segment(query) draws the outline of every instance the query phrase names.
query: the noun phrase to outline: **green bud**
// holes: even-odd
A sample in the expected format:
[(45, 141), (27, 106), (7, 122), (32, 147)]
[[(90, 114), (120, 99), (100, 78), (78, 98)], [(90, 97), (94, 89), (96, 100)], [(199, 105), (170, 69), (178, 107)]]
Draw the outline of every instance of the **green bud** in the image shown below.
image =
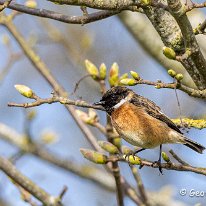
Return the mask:
[(140, 3), (145, 6), (147, 6), (151, 4), (151, 0), (140, 0)]
[(95, 112), (96, 111), (90, 108), (88, 113), (86, 113), (80, 110), (75, 110), (77, 115), (78, 115), (78, 116), (83, 122), (92, 126), (94, 125), (94, 123), (98, 121), (97, 113)]
[(121, 80), (127, 78), (128, 78), (128, 73), (123, 73), (125, 74), (121, 75), (119, 79)]
[(46, 130), (42, 132), (40, 137), (42, 142), (45, 144), (51, 144), (55, 143), (58, 139), (58, 135), (53, 131), (49, 130)]
[(133, 71), (130, 71), (130, 72), (132, 76), (135, 80), (140, 80), (140, 77), (138, 73)]
[(32, 110), (28, 112), (27, 115), (27, 119), (31, 121), (32, 120), (36, 117), (37, 113), (36, 114), (36, 110)]
[(141, 163), (141, 159), (139, 157), (131, 155), (128, 156), (124, 155), (123, 157), (127, 160), (129, 160), (127, 161), (131, 164), (140, 165)]
[(113, 86), (117, 86), (118, 85), (119, 77), (118, 79), (119, 73), (119, 67), (117, 63), (115, 61), (111, 67), (109, 75), (109, 81), (111, 88)]
[(99, 75), (99, 72), (97, 68), (91, 61), (87, 60), (85, 60), (85, 65), (88, 72), (92, 77), (95, 81), (98, 77)]
[(183, 78), (184, 77), (183, 74), (179, 73), (175, 76), (175, 80), (176, 79), (179, 81), (181, 81)]
[(25, 2), (25, 6), (26, 6), (30, 8), (37, 8), (37, 2), (34, 0), (29, 0)]
[(167, 47), (163, 47), (163, 53), (167, 58), (175, 60), (173, 59), (176, 59), (176, 55), (175, 51), (171, 48)]
[(119, 137), (115, 137), (113, 140), (114, 145), (118, 147), (118, 149), (121, 145), (121, 138)]
[(124, 85), (133, 86), (137, 84), (135, 79), (127, 78), (123, 79), (119, 82)]
[(106, 76), (106, 73), (107, 69), (105, 64), (103, 63), (102, 63), (99, 68), (99, 75), (101, 80), (105, 80)]
[(33, 91), (28, 87), (24, 85), (16, 85), (14, 86), (19, 93), (24, 96), (28, 98), (33, 98)]
[(122, 153), (126, 155), (129, 154), (131, 154), (133, 152), (132, 149), (127, 146), (123, 145), (121, 148)]
[(158, 84), (155, 86), (156, 89), (160, 89), (161, 88), (160, 84)]
[(106, 164), (107, 162), (107, 156), (98, 152), (92, 150), (80, 148), (80, 151), (85, 158), (97, 164)]
[(119, 152), (117, 147), (111, 143), (106, 141), (98, 141), (99, 146), (103, 149), (111, 154), (118, 154)]
[(169, 75), (174, 78), (176, 76), (176, 72), (174, 70), (170, 69), (169, 68), (168, 73)]
[(165, 152), (162, 152), (162, 157), (164, 160), (165, 161), (168, 163), (169, 161), (170, 163), (170, 158), (168, 156)]

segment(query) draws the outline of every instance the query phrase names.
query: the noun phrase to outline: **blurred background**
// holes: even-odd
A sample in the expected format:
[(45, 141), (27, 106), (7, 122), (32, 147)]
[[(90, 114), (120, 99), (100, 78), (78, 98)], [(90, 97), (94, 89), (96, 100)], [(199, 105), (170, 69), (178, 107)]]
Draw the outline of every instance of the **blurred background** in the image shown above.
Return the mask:
[[(167, 74), (167, 70), (155, 60), (149, 56), (122, 23), (120, 19), (116, 16), (85, 25), (70, 25), (25, 14), (21, 14), (15, 17), (14, 23), (24, 37), (40, 56), (54, 75), (67, 91), (71, 95), (78, 80), (87, 73), (84, 64), (84, 59), (88, 59), (99, 66), (103, 61), (110, 68), (113, 62), (118, 62), (121, 74), (134, 70), (140, 74), (141, 78), (153, 81), (161, 80), (165, 82), (172, 82), (172, 78)], [(31, 109), (13, 108), (7, 106), (8, 102), (28, 102), (29, 100), (20, 95), (14, 88), (14, 84), (25, 84), (34, 90), (36, 94), (43, 98), (50, 97), (52, 89), (24, 55), (14, 39), (4, 27), (0, 25), (0, 36), (1, 40), (0, 47), (0, 122), (13, 128), (22, 135), (25, 131), (26, 113), (36, 110), (36, 116), (30, 126), (32, 138), (39, 142), (43, 141), (41, 136), (52, 133), (55, 137), (55, 141), (45, 146), (50, 150), (63, 157), (78, 163), (96, 166), (82, 157), (79, 148), (90, 148), (89, 144), (70, 115), (61, 104), (44, 105)], [(41, 160), (29, 154), (26, 154), (15, 163), (19, 170), (51, 194), (58, 195), (64, 185), (68, 185), (68, 191), (63, 200), (63, 204), (75, 206), (81, 205), (100, 206), (116, 206), (116, 198), (114, 193), (106, 190), (96, 184)], [(139, 171), (146, 189), (161, 200), (171, 202), (171, 205), (194, 205), (198, 203), (205, 206), (206, 198), (205, 176), (193, 173), (163, 170), (164, 175), (160, 175), (157, 169), (145, 167)], [(132, 88), (136, 92), (152, 100), (161, 107), (163, 112), (172, 118), (180, 117), (176, 96), (174, 90), (164, 89), (158, 89), (145, 85), (138, 85)], [(178, 90), (178, 95), (180, 103), (182, 116), (196, 119), (205, 118), (206, 112), (205, 101), (191, 97)], [(9, 206), (24, 206), (28, 204), (21, 200), (19, 192), (6, 175), (0, 172), (0, 198)], [(69, 98), (74, 99), (82, 99), (90, 103), (97, 101), (101, 98), (99, 85), (89, 77), (80, 83), (77, 93)], [(201, 155), (181, 145), (164, 145), (163, 150), (168, 153), (171, 148), (184, 160), (194, 166), (206, 167), (206, 154)], [(81, 15), (82, 12), (79, 7), (62, 6), (38, 0), (38, 8), (44, 8), (69, 15)], [(190, 129), (186, 136), (206, 146), (206, 130)], [(0, 155), (9, 158), (17, 152), (17, 148), (0, 139)], [(200, 191), (205, 191), (205, 197), (197, 197), (181, 196), (179, 192), (182, 189)], [(135, 182), (127, 164), (121, 163), (121, 172), (135, 188)], [(158, 149), (143, 151), (139, 156), (154, 161), (158, 158)], [(10, 57), (11, 52), (17, 54), (17, 59), (5, 70)], [(105, 139), (95, 128), (91, 128), (97, 139)], [(98, 111), (101, 123), (105, 124), (105, 113)], [(129, 199), (125, 197), (125, 205), (131, 206), (136, 205)], [(6, 10), (7, 15), (11, 10)], [(25, 1), (19, 1), (22, 5)], [(191, 19), (196, 16), (192, 14)], [(123, 144), (128, 145), (124, 140)]]

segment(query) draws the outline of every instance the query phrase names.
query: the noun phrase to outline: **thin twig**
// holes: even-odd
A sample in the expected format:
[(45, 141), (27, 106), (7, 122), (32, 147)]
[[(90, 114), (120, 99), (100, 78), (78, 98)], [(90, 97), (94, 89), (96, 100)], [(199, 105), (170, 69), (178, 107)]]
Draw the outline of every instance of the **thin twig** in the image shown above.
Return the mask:
[(61, 205), (61, 203), (58, 199), (58, 198), (51, 196), (45, 191), (34, 183), (28, 178), (22, 174), (12, 165), (10, 161), (2, 157), (0, 157), (0, 169), (6, 174), (19, 185), (35, 197), (43, 203), (43, 204), (52, 206), (56, 206)]
[(124, 199), (123, 190), (120, 177), (120, 171), (119, 167), (118, 162), (112, 162), (112, 169), (115, 180), (116, 186), (117, 203), (118, 206), (124, 206)]
[[(44, 9), (30, 8), (23, 5), (11, 2), (11, 4), (7, 6), (8, 8), (21, 12), (31, 15), (38, 16), (43, 18), (47, 18), (62, 22), (66, 23), (75, 24), (86, 24), (103, 19), (107, 18), (114, 15), (118, 14), (121, 11), (102, 11), (94, 12), (94, 13), (82, 16), (70, 16), (62, 14), (52, 11)], [(0, 4), (2, 4), (5, 2), (2, 0), (0, 0)]]
[[(159, 166), (161, 166), (161, 168), (168, 170), (185, 171), (192, 172), (198, 174), (200, 174), (206, 176), (206, 168), (198, 167), (194, 167), (189, 165), (177, 164), (171, 162), (167, 163), (163, 163), (160, 165), (158, 163), (149, 161), (149, 160), (142, 159), (141, 162), (141, 166), (145, 166), (155, 168), (159, 168)], [(127, 162), (123, 156), (114, 156), (116, 157), (108, 158), (108, 162), (112, 162), (119, 161)]]
[(12, 0), (7, 0), (1, 5), (0, 6), (0, 12), (4, 10), (4, 9), (8, 7)]
[(146, 192), (141, 178), (139, 173), (136, 167), (132, 165), (130, 165), (131, 170), (137, 184), (139, 193), (140, 193), (140, 196), (142, 200), (144, 205), (147, 206), (151, 205), (149, 204)]
[(185, 165), (189, 166), (191, 165), (187, 163), (183, 160), (171, 149), (170, 151), (169, 149), (170, 154), (180, 163), (183, 165)]
[(96, 183), (102, 187), (110, 191), (114, 191), (115, 189), (115, 183), (113, 178), (110, 174), (106, 173), (101, 170), (94, 167), (89, 166), (85, 165), (80, 165), (69, 159), (66, 159), (61, 157), (53, 152), (52, 152), (47, 149), (42, 145), (40, 145), (34, 141), (30, 143), (26, 140), (24, 135), (19, 133), (12, 128), (2, 123), (0, 123), (0, 138), (8, 142), (16, 147), (24, 153), (27, 153), (32, 154), (37, 157), (47, 162), (74, 174), (79, 176), (90, 180)]
[(91, 77), (91, 75), (89, 74), (86, 75), (80, 78), (76, 84), (75, 83), (75, 87), (72, 93), (70, 94), (73, 95), (75, 94), (77, 89), (78, 89), (80, 83), (86, 78)]
[(188, 12), (196, 8), (202, 8), (206, 7), (206, 0), (205, 2), (199, 3), (194, 3), (190, 5), (187, 5), (186, 8), (186, 12)]
[(68, 188), (67, 186), (64, 186), (62, 190), (59, 195), (59, 198), (62, 199), (66, 192), (67, 192)]
[(178, 106), (179, 112), (179, 114), (181, 125), (183, 128), (182, 115), (180, 103), (177, 92), (177, 88), (175, 87), (174, 91), (175, 91), (176, 98)]
[(28, 103), (19, 103), (21, 104), (15, 103), (11, 103), (13, 102), (8, 103), (8, 106), (11, 107), (20, 107), (29, 108), (39, 106), (43, 104), (50, 104), (58, 102), (65, 105), (73, 105), (86, 108), (91, 108), (100, 110), (104, 111), (105, 110), (104, 108), (100, 106), (96, 106), (88, 103), (82, 100), (78, 100), (74, 101), (67, 98), (55, 96), (54, 96), (50, 98), (44, 98), (46, 99), (39, 98), (41, 97), (36, 98), (36, 101)]

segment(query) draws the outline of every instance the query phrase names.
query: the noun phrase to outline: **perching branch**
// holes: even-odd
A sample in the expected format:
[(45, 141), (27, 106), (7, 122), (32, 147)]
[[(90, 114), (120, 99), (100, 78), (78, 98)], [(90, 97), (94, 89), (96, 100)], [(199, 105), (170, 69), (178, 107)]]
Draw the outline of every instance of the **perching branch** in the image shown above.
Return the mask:
[[(185, 171), (192, 172), (206, 176), (206, 168), (198, 167), (194, 167), (189, 165), (177, 164), (171, 162), (169, 163), (163, 163), (161, 164), (161, 168), (168, 170)], [(159, 168), (159, 164), (155, 162), (151, 162), (151, 161), (140, 159), (141, 163), (140, 162), (141, 167), (145, 166), (155, 168)], [(118, 158), (117, 156), (110, 158), (108, 156), (108, 162), (122, 161), (124, 162), (126, 161), (124, 157), (118, 156)]]

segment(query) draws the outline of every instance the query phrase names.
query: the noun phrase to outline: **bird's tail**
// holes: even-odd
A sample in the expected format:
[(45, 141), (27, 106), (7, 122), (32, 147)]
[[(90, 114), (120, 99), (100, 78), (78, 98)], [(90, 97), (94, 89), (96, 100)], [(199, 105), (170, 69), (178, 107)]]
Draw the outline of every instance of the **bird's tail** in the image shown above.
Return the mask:
[(185, 142), (184, 145), (188, 147), (197, 152), (202, 154), (203, 153), (203, 149), (204, 151), (206, 148), (202, 145), (185, 137), (184, 138)]

